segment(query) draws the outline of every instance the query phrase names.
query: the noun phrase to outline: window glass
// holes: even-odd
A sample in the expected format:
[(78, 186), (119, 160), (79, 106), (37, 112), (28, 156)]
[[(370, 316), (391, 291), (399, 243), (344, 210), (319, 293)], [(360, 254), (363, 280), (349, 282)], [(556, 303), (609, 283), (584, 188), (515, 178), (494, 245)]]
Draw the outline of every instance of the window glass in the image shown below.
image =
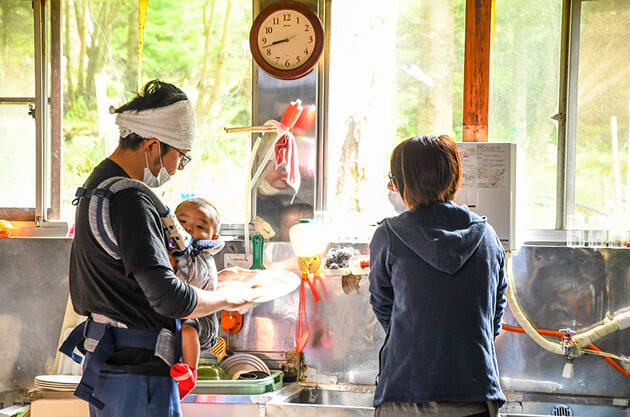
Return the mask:
[(28, 113), (28, 106), (24, 104), (0, 104), (0, 165), (3, 169), (0, 169), (0, 207), (27, 208), (35, 208), (35, 161), (35, 121)]
[(0, 4), (0, 97), (34, 97), (34, 30), (32, 0), (2, 0)]
[[(35, 121), (29, 114), (28, 103), (12, 103), (10, 104), (0, 104), (0, 164), (3, 168), (0, 172), (0, 207), (35, 208)], [(0, 97), (11, 98), (34, 97), (34, 57), (33, 14), (31, 0), (7, 0), (0, 2)]]
[(330, 75), (327, 144), (327, 205), (329, 218), (336, 222), (339, 232), (345, 227), (357, 225), (357, 229), (346, 234), (360, 236), (366, 222), (372, 223), (394, 213), (388, 202), (386, 185), (391, 151), (401, 141), (417, 134), (448, 134), (461, 141), (465, 0), (452, 0), (436, 2), (403, 0), (385, 2), (376, 0), (362, 2), (359, 8), (355, 0), (334, 0), (331, 12)]
[[(172, 83), (183, 89), (196, 107), (198, 135), (190, 156), (194, 159), (168, 183), (156, 191), (173, 208), (186, 196), (193, 195), (208, 198), (221, 212), (222, 223), (242, 222), (244, 218), (245, 167), (249, 157), (249, 141), (240, 136), (227, 136), (222, 129), (226, 126), (245, 126), (251, 124), (251, 58), (247, 41), (251, 23), (252, 7), (250, 0), (185, 1), (151, 0), (148, 7), (145, 28), (143, 54), (143, 83), (155, 78)], [(138, 2), (77, 0), (64, 4), (64, 57), (65, 61), (64, 100), (64, 163), (63, 202), (67, 217), (75, 212), (70, 204), (76, 188), (84, 182), (93, 167), (116, 148), (118, 140), (118, 133), (108, 112), (109, 105), (117, 107), (133, 98), (137, 90), (138, 54)]]
[(630, 201), (629, 145), (630, 135), (629, 124), (630, 102), (630, 71), (627, 66), (630, 61), (630, 50), (627, 46), (627, 41), (630, 37), (630, 3), (622, 1), (582, 1), (581, 8), (580, 37), (576, 142), (577, 152), (576, 168), (575, 213), (589, 216), (606, 215), (611, 216), (627, 214)]
[(558, 110), (558, 80), (560, 56), (561, 0), (531, 0), (525, 8), (521, 2), (513, 0), (497, 0), (495, 4), (495, 15), (491, 64), (489, 123), (489, 141), (516, 142), (518, 147), (517, 176), (518, 215), (523, 226), (530, 228), (554, 228), (556, 211), (557, 148), (557, 125), (551, 118)]

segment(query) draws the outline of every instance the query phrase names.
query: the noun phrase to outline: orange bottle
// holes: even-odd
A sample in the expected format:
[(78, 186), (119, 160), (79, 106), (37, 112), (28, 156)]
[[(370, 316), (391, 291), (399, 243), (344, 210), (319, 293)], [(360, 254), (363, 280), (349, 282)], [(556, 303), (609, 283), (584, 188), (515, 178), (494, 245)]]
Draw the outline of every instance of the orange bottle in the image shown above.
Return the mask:
[(292, 130), (301, 114), (303, 109), (301, 99), (296, 99), (298, 100), (290, 102), (281, 119), (280, 123), (286, 127), (290, 130)]

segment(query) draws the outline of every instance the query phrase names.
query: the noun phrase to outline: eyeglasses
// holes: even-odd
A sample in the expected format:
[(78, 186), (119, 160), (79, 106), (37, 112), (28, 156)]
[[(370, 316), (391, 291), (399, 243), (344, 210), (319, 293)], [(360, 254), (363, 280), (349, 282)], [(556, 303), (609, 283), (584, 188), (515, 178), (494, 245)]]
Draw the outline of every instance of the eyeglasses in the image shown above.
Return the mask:
[(393, 173), (389, 172), (388, 171), (388, 175), (387, 173), (389, 181), (392, 182), (396, 177), (391, 174)]
[(176, 148), (170, 145), (168, 146), (173, 149), (179, 153), (182, 157), (183, 158), (180, 163), (182, 169), (183, 168), (193, 159), (191, 157), (183, 153), (183, 152)]

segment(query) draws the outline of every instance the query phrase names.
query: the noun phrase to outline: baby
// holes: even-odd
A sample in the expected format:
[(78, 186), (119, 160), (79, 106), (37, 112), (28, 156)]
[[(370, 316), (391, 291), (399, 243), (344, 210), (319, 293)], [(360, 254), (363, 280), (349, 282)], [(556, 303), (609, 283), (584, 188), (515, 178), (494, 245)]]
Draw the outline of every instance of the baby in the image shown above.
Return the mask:
[[(218, 274), (213, 255), (219, 252), (224, 245), (218, 238), (217, 232), (220, 226), (220, 217), (215, 207), (209, 202), (202, 198), (190, 198), (179, 204), (175, 210), (175, 214), (181, 225), (193, 237), (193, 245), (192, 250), (184, 254), (173, 253), (174, 270), (179, 279), (201, 289), (212, 291), (216, 290), (218, 282)], [(219, 328), (218, 313), (213, 314), (196, 320), (187, 320), (182, 323), (182, 363), (175, 364), (171, 369), (171, 376), (177, 380), (180, 394), (180, 399), (186, 396), (195, 386), (197, 377), (197, 368), (201, 349), (208, 349), (215, 343)]]

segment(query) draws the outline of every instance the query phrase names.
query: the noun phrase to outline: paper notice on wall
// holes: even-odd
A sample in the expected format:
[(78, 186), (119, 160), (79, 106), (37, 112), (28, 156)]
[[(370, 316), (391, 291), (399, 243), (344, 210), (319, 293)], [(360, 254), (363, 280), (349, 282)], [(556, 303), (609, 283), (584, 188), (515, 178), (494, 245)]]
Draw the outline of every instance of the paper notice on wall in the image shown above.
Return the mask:
[(253, 256), (251, 255), (230, 253), (226, 253), (223, 260), (224, 264), (224, 268), (235, 267), (233, 266), (249, 269), (253, 262)]
[(509, 149), (501, 144), (486, 144), (481, 147), (462, 149), (459, 152), (462, 171), (462, 184), (474, 188), (504, 188), (508, 186), (508, 175)]
[(470, 210), (482, 217), (486, 217), (495, 230), (507, 250), (516, 248), (515, 227), (515, 218), (516, 152), (516, 144), (507, 142), (481, 143), (467, 142), (457, 144), (462, 173), (462, 181), (454, 200), (458, 204), (468, 206)]

